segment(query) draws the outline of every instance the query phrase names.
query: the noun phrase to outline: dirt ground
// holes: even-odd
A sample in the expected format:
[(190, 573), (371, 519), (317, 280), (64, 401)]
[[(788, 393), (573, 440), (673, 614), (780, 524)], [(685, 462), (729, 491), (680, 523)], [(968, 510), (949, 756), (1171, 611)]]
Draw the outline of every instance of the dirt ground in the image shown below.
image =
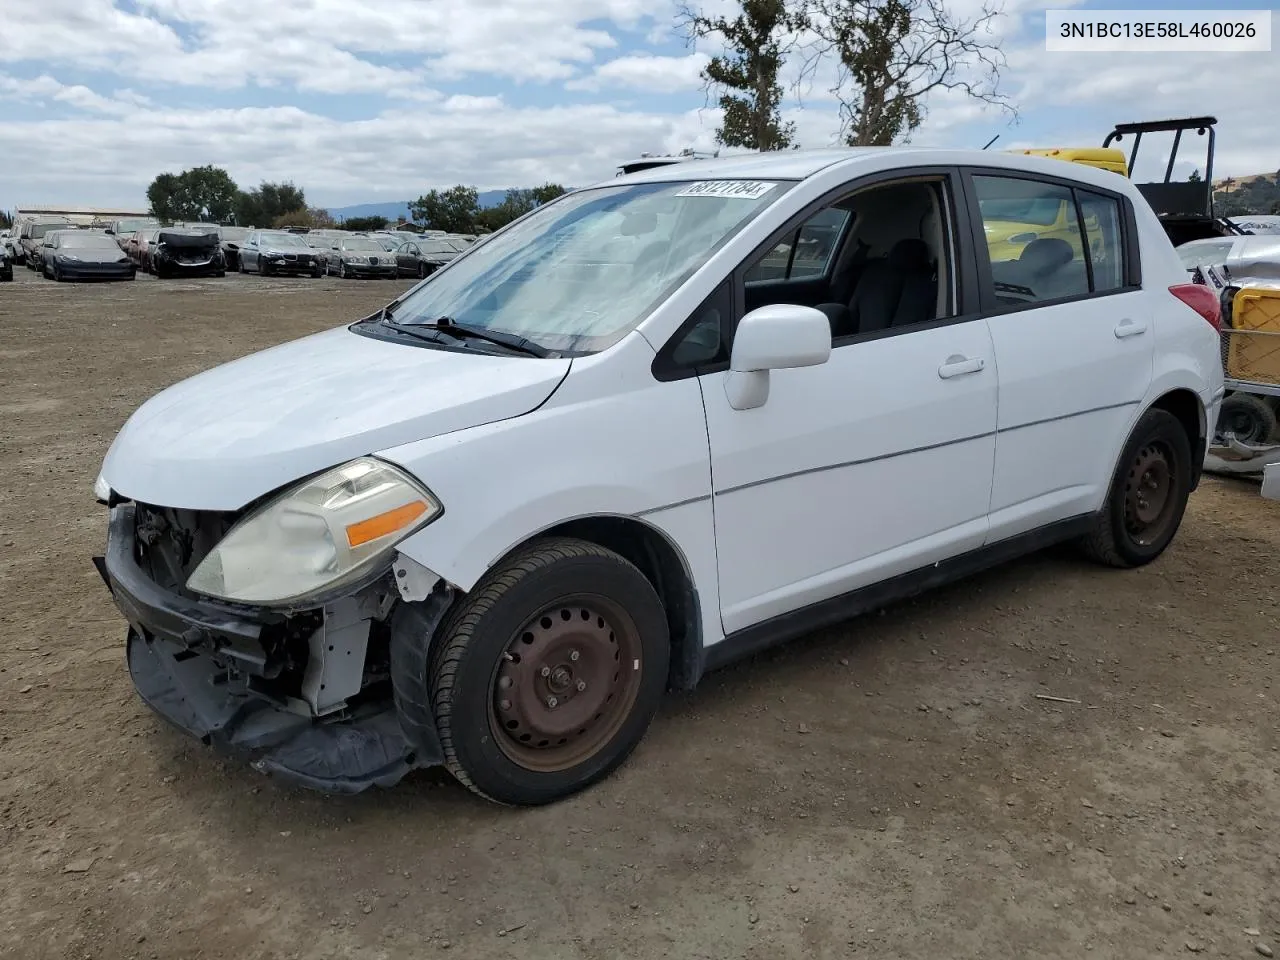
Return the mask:
[(1280, 746), (1274, 685), (1280, 610), (1280, 504), (1261, 500), (1256, 485), (1206, 479), (1171, 550), (1150, 568), (1126, 573), (1094, 568), (1063, 551), (1038, 556), (712, 674), (695, 694), (669, 697), (646, 741), (617, 776), (569, 802), (527, 812), (487, 805), (440, 774), (416, 773), (393, 790), (335, 799), (283, 787), (172, 732), (134, 697), (123, 662), (123, 624), (88, 559), (103, 546), (106, 516), (90, 488), (109, 442), (130, 411), (162, 387), (219, 362), (368, 313), (405, 283), (235, 278), (60, 286), (20, 270), (0, 295), (0, 956), (18, 958), (616, 958), (903, 958), (1254, 957), (1280, 951)]

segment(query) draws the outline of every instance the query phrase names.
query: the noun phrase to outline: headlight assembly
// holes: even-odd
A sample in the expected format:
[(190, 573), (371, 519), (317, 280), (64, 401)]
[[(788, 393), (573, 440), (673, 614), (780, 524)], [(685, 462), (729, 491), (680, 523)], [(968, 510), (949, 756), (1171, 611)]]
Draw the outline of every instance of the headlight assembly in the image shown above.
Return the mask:
[(370, 575), (385, 559), (387, 552), (405, 536), (435, 519), (444, 511), (440, 503), (426, 488), (395, 466), (366, 456), (332, 469), (299, 484), (259, 508), (236, 524), (191, 574), (186, 586), (196, 593), (227, 600), (269, 606), (292, 606), (312, 600)]

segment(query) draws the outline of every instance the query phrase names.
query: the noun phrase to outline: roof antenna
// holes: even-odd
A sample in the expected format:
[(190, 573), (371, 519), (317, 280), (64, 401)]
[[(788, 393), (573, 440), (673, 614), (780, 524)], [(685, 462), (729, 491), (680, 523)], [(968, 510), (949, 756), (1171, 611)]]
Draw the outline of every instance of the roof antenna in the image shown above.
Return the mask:
[(981, 149), (985, 151), (997, 140), (998, 140), (1001, 135), (997, 134), (988, 141)]

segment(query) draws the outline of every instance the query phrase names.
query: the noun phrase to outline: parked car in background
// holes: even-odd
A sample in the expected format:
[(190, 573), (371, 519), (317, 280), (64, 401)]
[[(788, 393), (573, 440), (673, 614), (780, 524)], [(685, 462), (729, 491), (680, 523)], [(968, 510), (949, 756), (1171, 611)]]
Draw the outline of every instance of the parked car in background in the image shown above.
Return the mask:
[(1225, 266), (1231, 277), (1248, 277), (1252, 279), (1280, 281), (1280, 235), (1241, 235), (1194, 240), (1180, 245), (1176, 248), (1179, 257), (1188, 271), (1193, 273), (1197, 268)]
[(1280, 234), (1280, 215), (1244, 215), (1230, 217), (1231, 222), (1241, 229), (1256, 235), (1275, 235)]
[(126, 218), (113, 221), (106, 229), (106, 233), (113, 236), (121, 249), (126, 249), (128, 242), (138, 230), (149, 228), (157, 228), (161, 225), (156, 218)]
[(55, 281), (90, 280), (134, 280), (136, 275), (136, 266), (121, 248), (114, 237), (98, 231), (56, 231), (49, 234), (49, 242), (44, 248), (44, 275)]
[(373, 277), (396, 278), (398, 274), (395, 256), (386, 252), (376, 240), (365, 236), (349, 236), (339, 240), (328, 252), (326, 264), (326, 274), (336, 274), (339, 278), (362, 277)]
[(12, 281), (14, 276), (13, 267), (12, 248), (7, 244), (0, 244), (0, 282), (5, 282)]
[(411, 241), (401, 244), (395, 251), (398, 276), (424, 278), (456, 257), (463, 250), (463, 244), (448, 238), (434, 237)]
[(52, 230), (74, 228), (66, 217), (41, 217), (22, 221), (19, 225), (17, 234), (19, 261), (26, 264), (28, 268), (34, 271), (40, 267), (41, 261), (40, 250), (43, 244), (45, 235)]
[(304, 236), (283, 231), (251, 231), (240, 248), (240, 273), (256, 272), (265, 277), (274, 274), (307, 274), (317, 278), (324, 272), (321, 255), (306, 243)]
[(150, 228), (137, 231), (132, 245), (136, 253), (136, 262), (139, 269), (146, 273), (152, 273), (154, 269), (153, 260), (153, 255), (158, 236), (162, 228)]
[(393, 252), (399, 247), (402, 242), (397, 238), (388, 234), (382, 233), (372, 233), (364, 235), (380, 245), (383, 250), (387, 252)]
[(217, 234), (200, 229), (180, 228), (163, 228), (158, 232), (151, 259), (155, 276), (161, 279), (176, 276), (214, 276), (221, 277), (225, 275), (225, 263)]
[(220, 240), (220, 244), (226, 264), (226, 269), (233, 271), (239, 270), (240, 260), (239, 249), (252, 230), (252, 227), (228, 226), (220, 226), (217, 231)]
[[(709, 670), (827, 625), (1059, 542), (1074, 542), (1100, 565), (1134, 569), (1157, 559), (1176, 537), (1223, 394), (1217, 297), (1189, 279), (1152, 208), (1130, 180), (1088, 166), (973, 150), (867, 148), (769, 153), (671, 165), (581, 189), (542, 206), (365, 319), (203, 372), (147, 401), (115, 437), (93, 489), (110, 512), (99, 570), (127, 621), (127, 665), (142, 702), (203, 743), (250, 756), (256, 770), (336, 792), (390, 785), (415, 767), (443, 765), (477, 794), (508, 804), (548, 804), (613, 773), (641, 740), (667, 689), (692, 689)], [(843, 221), (825, 263), (759, 280), (757, 264), (815, 219)], [(1037, 238), (1013, 254), (1003, 233), (1009, 212), (1064, 202), (1079, 210), (1073, 235)], [(620, 233), (641, 239), (611, 259), (604, 243)], [(83, 600), (73, 592), (55, 598), (73, 617)], [(346, 252), (378, 256), (356, 238)], [(1091, 216), (1101, 245), (1085, 242)]]

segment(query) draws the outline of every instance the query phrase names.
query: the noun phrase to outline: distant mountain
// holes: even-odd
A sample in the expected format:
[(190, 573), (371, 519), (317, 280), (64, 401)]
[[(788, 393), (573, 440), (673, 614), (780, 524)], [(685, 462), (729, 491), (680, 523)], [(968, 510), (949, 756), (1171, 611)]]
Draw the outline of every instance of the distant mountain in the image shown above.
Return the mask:
[[(407, 218), (409, 200), (404, 201), (389, 201), (377, 203), (366, 203), (328, 209), (328, 213), (339, 221), (350, 218), (373, 216), (383, 216), (392, 222)], [(494, 206), (501, 202), (506, 194), (506, 190), (492, 190), (479, 193), (478, 197), (481, 208), (486, 208)]]

